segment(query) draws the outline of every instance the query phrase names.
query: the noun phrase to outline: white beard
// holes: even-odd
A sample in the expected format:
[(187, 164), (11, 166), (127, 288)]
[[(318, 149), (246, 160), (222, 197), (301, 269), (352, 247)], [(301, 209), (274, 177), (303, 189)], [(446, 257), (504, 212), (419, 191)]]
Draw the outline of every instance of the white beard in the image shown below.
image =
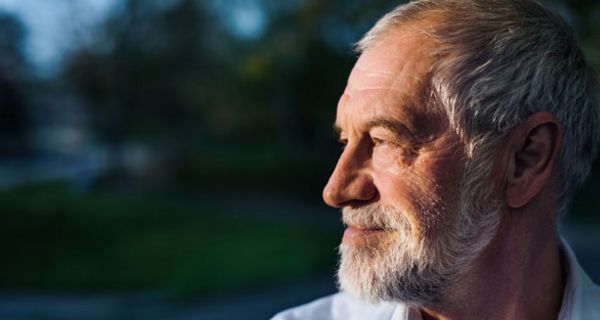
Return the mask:
[[(392, 229), (396, 232), (392, 236), (388, 233), (364, 243), (342, 243), (339, 249), (341, 260), (337, 276), (340, 289), (354, 296), (373, 303), (384, 301), (399, 301), (419, 305), (438, 301), (443, 298), (446, 289), (468, 271), (473, 261), (488, 244), (495, 234), (499, 220), (499, 206), (492, 201), (474, 201), (473, 197), (465, 197), (460, 200), (463, 205), (453, 226), (445, 226), (432, 238), (416, 237), (405, 214), (394, 208), (371, 205), (357, 209), (343, 208), (343, 219), (346, 224), (385, 229)], [(421, 217), (431, 216), (426, 212), (420, 212)], [(486, 203), (487, 210), (482, 210), (482, 203)], [(377, 237), (372, 234), (367, 237)]]

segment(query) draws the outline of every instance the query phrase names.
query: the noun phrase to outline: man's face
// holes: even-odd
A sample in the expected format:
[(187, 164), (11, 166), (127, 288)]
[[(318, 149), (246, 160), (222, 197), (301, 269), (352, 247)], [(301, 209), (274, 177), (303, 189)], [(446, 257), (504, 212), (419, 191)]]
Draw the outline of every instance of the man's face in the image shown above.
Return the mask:
[[(443, 290), (472, 260), (487, 239), (480, 237), (482, 225), (460, 200), (465, 166), (465, 146), (455, 131), (450, 129), (444, 114), (428, 103), (429, 70), (434, 60), (430, 54), (434, 45), (421, 34), (409, 31), (390, 32), (362, 54), (351, 73), (346, 89), (338, 104), (336, 125), (345, 148), (323, 193), (326, 204), (343, 209), (343, 221), (348, 225), (340, 249), (342, 256), (338, 277), (342, 290), (371, 301), (392, 300), (423, 302), (439, 298)], [(494, 222), (486, 221), (485, 225), (495, 226)]]

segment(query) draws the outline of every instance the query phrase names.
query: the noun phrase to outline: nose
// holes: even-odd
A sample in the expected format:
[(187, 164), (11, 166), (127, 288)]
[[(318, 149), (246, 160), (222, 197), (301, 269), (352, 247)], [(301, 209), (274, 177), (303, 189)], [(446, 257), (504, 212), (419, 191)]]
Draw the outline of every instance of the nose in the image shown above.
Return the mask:
[(347, 206), (359, 206), (373, 201), (377, 194), (377, 190), (373, 182), (372, 176), (368, 173), (368, 160), (363, 160), (358, 153), (346, 148), (342, 154), (328, 182), (323, 191), (323, 198), (326, 204), (332, 207), (339, 208)]

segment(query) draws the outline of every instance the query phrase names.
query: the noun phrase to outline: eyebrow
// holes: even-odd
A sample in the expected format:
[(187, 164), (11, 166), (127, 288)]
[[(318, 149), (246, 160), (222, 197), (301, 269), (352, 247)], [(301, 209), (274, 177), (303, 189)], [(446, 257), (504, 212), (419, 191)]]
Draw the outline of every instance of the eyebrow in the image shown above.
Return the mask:
[[(415, 140), (415, 136), (408, 128), (408, 127), (401, 122), (396, 120), (392, 120), (387, 118), (376, 118), (371, 120), (370, 120), (365, 124), (362, 127), (364, 131), (368, 131), (376, 127), (381, 127), (387, 129), (392, 132), (399, 137), (406, 138), (411, 140)], [(333, 128), (338, 137), (342, 131), (343, 131), (341, 127), (335, 122)]]

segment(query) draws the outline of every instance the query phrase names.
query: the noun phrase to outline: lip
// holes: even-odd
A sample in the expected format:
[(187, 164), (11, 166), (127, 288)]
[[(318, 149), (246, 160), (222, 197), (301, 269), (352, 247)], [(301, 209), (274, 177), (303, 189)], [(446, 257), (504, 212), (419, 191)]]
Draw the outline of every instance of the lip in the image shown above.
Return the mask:
[(345, 229), (343, 238), (351, 238), (365, 236), (377, 233), (385, 232), (387, 230), (381, 229), (374, 229), (366, 228), (355, 226), (349, 226)]

